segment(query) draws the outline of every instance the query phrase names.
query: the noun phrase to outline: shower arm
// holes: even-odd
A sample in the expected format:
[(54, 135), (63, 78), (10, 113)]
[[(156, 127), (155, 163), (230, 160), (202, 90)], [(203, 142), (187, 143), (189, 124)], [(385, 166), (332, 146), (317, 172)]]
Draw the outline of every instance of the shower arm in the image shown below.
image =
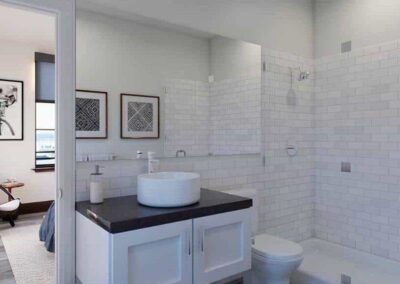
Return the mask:
[(293, 81), (294, 69), (299, 69), (300, 71), (300, 67), (292, 68), (294, 67), (289, 67), (290, 73), (290, 89), (293, 90)]

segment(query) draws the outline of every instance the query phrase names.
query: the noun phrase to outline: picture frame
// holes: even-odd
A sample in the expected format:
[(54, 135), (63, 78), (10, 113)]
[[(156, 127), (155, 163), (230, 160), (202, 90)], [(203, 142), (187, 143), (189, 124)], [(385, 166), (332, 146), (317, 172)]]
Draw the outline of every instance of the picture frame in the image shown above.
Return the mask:
[(20, 141), (24, 140), (24, 82), (19, 80), (0, 79), (0, 141)]
[(76, 89), (75, 110), (75, 121), (76, 139), (108, 139), (108, 92), (99, 91)]
[(120, 97), (120, 133), (121, 139), (160, 139), (160, 98), (157, 96), (151, 96), (122, 93)]

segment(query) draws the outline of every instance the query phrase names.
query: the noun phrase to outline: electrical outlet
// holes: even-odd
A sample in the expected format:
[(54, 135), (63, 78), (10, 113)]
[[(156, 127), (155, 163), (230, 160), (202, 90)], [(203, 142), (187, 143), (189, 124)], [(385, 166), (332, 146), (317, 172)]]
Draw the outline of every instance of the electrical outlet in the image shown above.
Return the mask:
[(346, 41), (348, 42), (343, 42), (341, 45), (341, 51), (342, 53), (351, 52), (352, 48), (352, 42), (350, 41)]

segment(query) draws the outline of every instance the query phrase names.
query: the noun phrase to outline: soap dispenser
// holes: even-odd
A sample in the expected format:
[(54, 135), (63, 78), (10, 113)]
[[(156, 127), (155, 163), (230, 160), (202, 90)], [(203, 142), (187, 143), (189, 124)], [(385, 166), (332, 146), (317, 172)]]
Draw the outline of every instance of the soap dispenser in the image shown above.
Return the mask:
[(103, 177), (101, 172), (100, 174), (100, 167), (99, 165), (95, 165), (95, 172), (90, 175), (90, 203), (95, 204), (99, 204), (103, 202), (104, 200), (104, 190)]

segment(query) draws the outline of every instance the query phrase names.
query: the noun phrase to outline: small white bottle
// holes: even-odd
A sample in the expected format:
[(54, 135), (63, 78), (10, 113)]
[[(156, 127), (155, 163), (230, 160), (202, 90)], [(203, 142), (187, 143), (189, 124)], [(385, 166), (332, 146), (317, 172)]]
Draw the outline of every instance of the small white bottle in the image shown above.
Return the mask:
[(104, 187), (102, 173), (100, 173), (100, 167), (99, 165), (95, 165), (95, 172), (91, 174), (90, 181), (90, 203), (94, 204), (98, 204), (103, 203), (104, 199)]

